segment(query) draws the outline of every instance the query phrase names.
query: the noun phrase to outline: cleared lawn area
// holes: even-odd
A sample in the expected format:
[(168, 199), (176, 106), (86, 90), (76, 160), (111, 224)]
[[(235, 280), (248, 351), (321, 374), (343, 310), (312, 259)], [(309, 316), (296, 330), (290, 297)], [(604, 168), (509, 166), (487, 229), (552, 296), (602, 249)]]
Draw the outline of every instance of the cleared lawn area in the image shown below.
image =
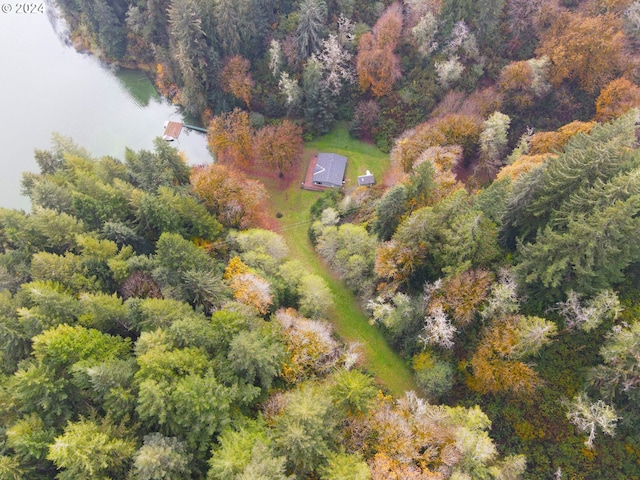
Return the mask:
[(300, 186), (309, 156), (318, 152), (334, 152), (348, 157), (347, 175), (347, 188), (357, 185), (357, 176), (363, 174), (367, 168), (379, 179), (388, 165), (388, 157), (375, 147), (350, 138), (345, 128), (341, 126), (322, 138), (306, 144), (304, 166), (300, 171), (301, 178), (297, 181), (293, 181), (287, 189), (279, 188), (278, 180), (263, 180), (271, 195), (270, 209), (273, 216), (277, 211), (283, 215), (277, 222), (281, 233), (286, 240), (292, 257), (299, 260), (308, 267), (309, 272), (317, 274), (327, 282), (333, 294), (335, 307), (329, 318), (339, 335), (345, 340), (359, 342), (366, 356), (365, 367), (395, 396), (401, 396), (403, 392), (417, 388), (410, 371), (399, 356), (389, 347), (381, 333), (375, 326), (370, 325), (354, 296), (336, 276), (332, 274), (317, 256), (307, 236), (311, 206), (322, 193), (302, 190)]

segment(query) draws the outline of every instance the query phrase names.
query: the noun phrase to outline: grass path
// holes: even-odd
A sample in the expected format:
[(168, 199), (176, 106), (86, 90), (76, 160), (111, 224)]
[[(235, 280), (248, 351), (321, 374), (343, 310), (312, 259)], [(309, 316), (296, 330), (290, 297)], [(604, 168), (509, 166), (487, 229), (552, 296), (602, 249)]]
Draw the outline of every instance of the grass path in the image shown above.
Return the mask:
[[(365, 356), (365, 367), (395, 396), (401, 396), (405, 391), (417, 389), (410, 371), (400, 357), (389, 347), (381, 333), (375, 326), (370, 325), (356, 298), (347, 288), (318, 258), (307, 236), (307, 230), (309, 222), (309, 209), (321, 193), (302, 190), (299, 186), (305, 172), (301, 171), (300, 181), (293, 181), (287, 190), (278, 187), (278, 180), (264, 181), (271, 194), (270, 207), (272, 215), (278, 212), (283, 215), (278, 221), (280, 232), (285, 239), (290, 249), (290, 256), (302, 262), (310, 272), (321, 276), (327, 283), (333, 294), (335, 306), (329, 318), (340, 337), (348, 341), (355, 341), (361, 343)], [(374, 147), (351, 139), (345, 128), (338, 128), (328, 135), (306, 145), (304, 165), (312, 154), (318, 151), (326, 151), (338, 153), (348, 157), (347, 188), (357, 182), (357, 175), (363, 174), (367, 168), (379, 178), (388, 165), (388, 157)]]

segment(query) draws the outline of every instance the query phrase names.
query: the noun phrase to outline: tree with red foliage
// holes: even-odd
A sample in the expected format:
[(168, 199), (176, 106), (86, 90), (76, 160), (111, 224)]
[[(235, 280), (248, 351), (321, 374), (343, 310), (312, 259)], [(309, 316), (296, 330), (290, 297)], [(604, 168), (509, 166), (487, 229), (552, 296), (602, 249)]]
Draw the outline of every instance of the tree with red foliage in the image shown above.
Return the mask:
[(358, 74), (360, 88), (364, 91), (370, 88), (373, 94), (378, 97), (387, 95), (391, 92), (393, 84), (401, 76), (399, 58), (394, 53), (402, 28), (402, 17), (400, 5), (393, 3), (381, 16), (374, 26), (373, 33), (369, 32), (362, 35), (358, 44), (358, 52), (356, 60), (356, 69)]
[(268, 125), (260, 129), (254, 137), (254, 149), (256, 162), (270, 168), (278, 170), (279, 177), (283, 177), (285, 172), (293, 167), (300, 158), (303, 149), (302, 128), (288, 120), (284, 120), (280, 125)]

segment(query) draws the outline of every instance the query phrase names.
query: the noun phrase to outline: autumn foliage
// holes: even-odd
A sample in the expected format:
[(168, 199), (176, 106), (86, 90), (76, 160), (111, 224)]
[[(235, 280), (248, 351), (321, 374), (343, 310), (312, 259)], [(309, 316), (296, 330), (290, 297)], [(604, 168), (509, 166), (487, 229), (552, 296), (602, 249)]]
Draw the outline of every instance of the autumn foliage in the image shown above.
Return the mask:
[(299, 160), (303, 151), (302, 128), (288, 120), (284, 120), (281, 124), (275, 125), (268, 125), (260, 129), (256, 134), (254, 138), (254, 145), (253, 149), (257, 163), (278, 171), (281, 177), (295, 165)]
[(557, 153), (561, 151), (571, 138), (579, 133), (588, 134), (594, 126), (594, 122), (587, 122), (575, 121), (561, 127), (557, 131), (549, 132), (539, 132), (533, 135), (530, 140), (529, 151), (529, 155), (539, 155), (549, 153)]
[(489, 288), (494, 277), (492, 273), (483, 269), (465, 271), (447, 279), (443, 284), (442, 289), (442, 302), (445, 307), (446, 311), (450, 313), (455, 324), (461, 328), (471, 323), (480, 305), (485, 299), (489, 292)]
[(213, 215), (224, 225), (236, 228), (245, 228), (256, 223), (260, 203), (267, 198), (267, 191), (259, 181), (249, 179), (241, 172), (230, 166), (215, 164), (211, 165), (194, 169), (191, 178), (192, 189), (196, 195)]
[(497, 175), (498, 180), (508, 178), (514, 181), (530, 171), (534, 168), (543, 164), (549, 156), (549, 154), (541, 154), (537, 155), (522, 155), (511, 164), (507, 165), (500, 170)]
[(229, 93), (241, 100), (249, 107), (251, 99), (251, 93), (254, 83), (250, 71), (250, 61), (238, 55), (236, 55), (227, 59), (221, 73), (220, 78), (222, 89), (225, 93)]
[(402, 27), (402, 18), (400, 6), (396, 3), (389, 7), (374, 26), (373, 33), (369, 32), (362, 35), (358, 44), (358, 52), (356, 60), (356, 70), (358, 74), (360, 88), (364, 91), (370, 89), (375, 96), (380, 97), (391, 93), (394, 82), (400, 78), (400, 61), (394, 52)]
[(477, 145), (482, 128), (482, 118), (477, 116), (459, 113), (451, 113), (421, 124), (403, 134), (397, 141), (391, 153), (391, 160), (394, 167), (406, 172), (410, 171), (413, 166), (423, 153), (432, 147), (443, 146), (460, 146), (464, 155), (470, 155)]
[(605, 122), (618, 117), (629, 111), (632, 108), (640, 107), (640, 87), (624, 78), (619, 78), (611, 82), (601, 90), (600, 94), (596, 100), (596, 120), (600, 122)]
[(472, 357), (471, 364), (473, 371), (473, 376), (468, 379), (469, 388), (484, 394), (491, 393), (509, 393), (519, 397), (531, 396), (540, 382), (539, 375), (531, 366), (513, 358), (513, 353), (518, 341), (518, 335), (515, 318), (509, 318), (504, 321), (494, 321), (485, 331), (479, 347)]
[(253, 156), (253, 131), (248, 113), (239, 109), (235, 109), (231, 112), (225, 113), (212, 119), (209, 125), (207, 134), (210, 147), (215, 154), (218, 163), (231, 164), (239, 166), (246, 166), (251, 160)]
[(544, 34), (537, 53), (548, 56), (551, 62), (550, 71), (550, 81), (556, 88), (565, 80), (577, 82), (582, 90), (592, 95), (620, 74), (625, 69), (624, 38), (620, 20), (612, 14), (601, 15), (592, 17), (579, 13), (562, 12)]

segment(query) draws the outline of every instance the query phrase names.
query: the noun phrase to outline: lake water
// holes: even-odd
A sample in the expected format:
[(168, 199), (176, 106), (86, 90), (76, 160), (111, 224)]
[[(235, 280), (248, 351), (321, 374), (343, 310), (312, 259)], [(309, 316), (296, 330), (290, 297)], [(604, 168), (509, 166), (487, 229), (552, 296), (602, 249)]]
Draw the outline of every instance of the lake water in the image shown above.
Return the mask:
[[(69, 137), (98, 157), (110, 155), (123, 160), (125, 147), (135, 149), (152, 149), (154, 137), (162, 135), (165, 120), (181, 120), (182, 116), (178, 108), (159, 96), (143, 73), (135, 71), (114, 71), (89, 55), (76, 52), (66, 41), (63, 24), (56, 19), (51, 8), (45, 13), (24, 14), (12, 13), (0, 13), (0, 165), (0, 207), (29, 209), (29, 199), (20, 195), (21, 174), (25, 171), (39, 171), (32, 154), (35, 149), (47, 149), (50, 145), (51, 133), (55, 131)], [(207, 149), (204, 134), (184, 129), (175, 147), (184, 152), (191, 164), (211, 163), (212, 159)]]

